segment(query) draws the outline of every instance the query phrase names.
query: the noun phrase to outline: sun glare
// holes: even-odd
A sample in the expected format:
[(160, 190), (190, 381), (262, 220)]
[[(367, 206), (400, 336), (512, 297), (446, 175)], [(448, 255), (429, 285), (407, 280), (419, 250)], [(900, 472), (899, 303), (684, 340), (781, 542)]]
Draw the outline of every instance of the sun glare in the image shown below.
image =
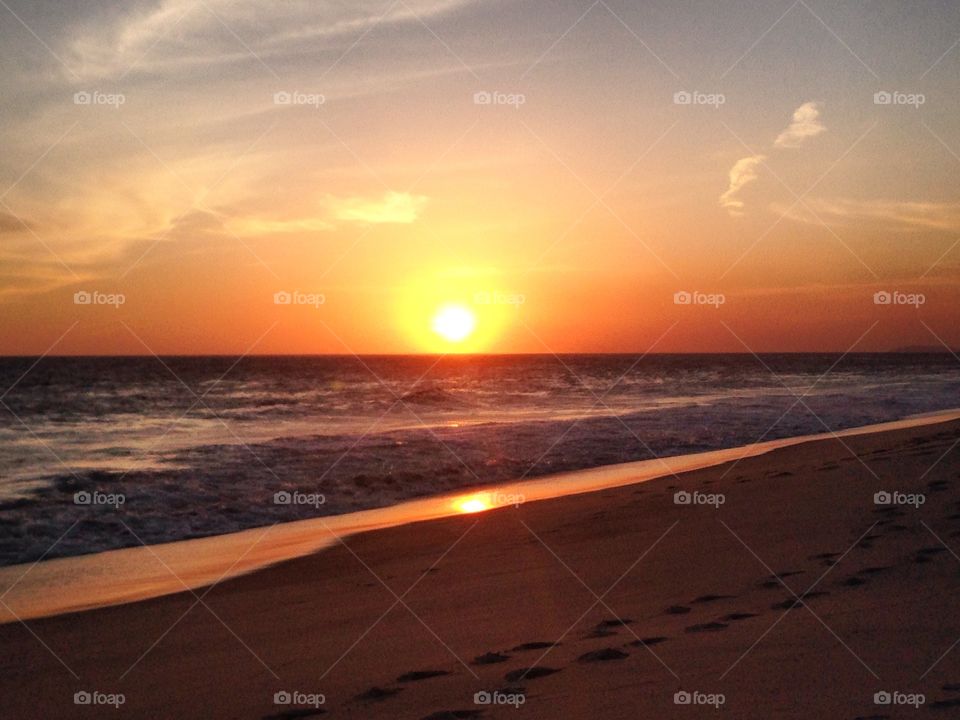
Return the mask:
[(476, 325), (476, 318), (473, 312), (461, 305), (448, 305), (439, 309), (433, 319), (432, 326), (434, 332), (448, 342), (457, 343), (464, 341), (472, 334)]
[(456, 508), (463, 513), (475, 513), (490, 509), (491, 505), (479, 496), (471, 496), (458, 501), (456, 504)]

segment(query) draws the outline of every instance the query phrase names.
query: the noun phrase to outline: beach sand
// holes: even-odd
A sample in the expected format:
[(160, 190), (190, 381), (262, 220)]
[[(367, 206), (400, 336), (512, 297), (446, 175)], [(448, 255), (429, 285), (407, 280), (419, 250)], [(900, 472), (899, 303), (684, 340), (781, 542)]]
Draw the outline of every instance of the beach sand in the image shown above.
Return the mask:
[[(139, 718), (285, 718), (323, 716), (361, 718), (575, 718), (716, 717), (719, 711), (704, 702), (723, 700), (719, 713), (738, 718), (833, 718), (960, 717), (960, 543), (960, 421), (805, 443), (740, 461), (624, 487), (396, 527), (348, 537), (334, 547), (197, 590), (129, 604), (0, 626), (2, 718), (134, 717)], [(74, 705), (77, 692), (123, 693), (121, 708)], [(923, 505), (877, 506), (874, 495), (883, 490), (923, 496)], [(522, 706), (476, 704), (474, 693), (501, 691)], [(890, 692), (899, 703), (924, 699), (924, 707), (874, 704), (877, 692)], [(303, 693), (298, 705), (275, 705), (276, 692)], [(676, 492), (701, 493), (695, 499), (723, 504), (676, 504)], [(691, 705), (676, 704), (677, 692), (694, 694)], [(304, 705), (324, 695), (316, 716)]]

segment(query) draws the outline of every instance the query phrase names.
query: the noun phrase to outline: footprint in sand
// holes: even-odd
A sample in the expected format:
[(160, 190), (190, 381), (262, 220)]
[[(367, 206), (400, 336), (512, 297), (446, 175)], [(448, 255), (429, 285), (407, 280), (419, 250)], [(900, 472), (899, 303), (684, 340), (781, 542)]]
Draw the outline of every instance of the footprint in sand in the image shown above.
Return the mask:
[(589, 652), (579, 656), (576, 660), (581, 663), (608, 662), (606, 661), (621, 660), (627, 658), (628, 654), (615, 648), (605, 648), (598, 650)]
[(784, 585), (783, 579), (801, 574), (805, 571), (784, 571), (772, 576), (767, 576), (761, 584), (761, 587), (768, 588), (778, 588)]
[(296, 720), (300, 718), (315, 717), (326, 713), (326, 710), (318, 708), (304, 708), (302, 709), (293, 709), (275, 714), (264, 716), (262, 720)]
[(960, 698), (951, 698), (949, 699), (937, 700), (930, 704), (930, 709), (935, 710), (960, 707)]
[(845, 586), (850, 587), (856, 587), (864, 585), (868, 582), (864, 579), (856, 576), (852, 576), (846, 579), (841, 583)]
[(503, 677), (509, 682), (517, 682), (523, 680), (532, 680), (558, 673), (561, 670), (547, 667), (533, 667), (529, 668), (521, 668), (509, 672)]
[(654, 637), (643, 638), (629, 642), (626, 646), (636, 647), (651, 646), (659, 644), (666, 641), (668, 638), (664, 636), (652, 636)]
[(494, 652), (488, 652), (474, 658), (472, 664), (477, 665), (486, 665), (504, 662), (510, 659), (510, 656)]
[(692, 604), (700, 604), (709, 603), (725, 599), (732, 599), (736, 596), (727, 595), (707, 594), (698, 597), (691, 601)]
[(934, 556), (946, 552), (946, 548), (938, 546), (933, 547), (928, 547), (917, 550), (912, 561), (916, 564), (921, 564), (930, 562)]
[(397, 694), (403, 690), (403, 688), (382, 688), (378, 686), (375, 686), (356, 697), (357, 700), (364, 701), (382, 701)]
[(690, 633), (710, 632), (723, 630), (728, 628), (727, 623), (717, 622), (710, 622), (708, 623), (692, 625), (685, 628), (685, 632)]
[(618, 634), (614, 628), (620, 628), (634, 623), (632, 619), (612, 619), (604, 620), (597, 624), (590, 633), (585, 636), (587, 638), (599, 638), (612, 636)]
[(592, 639), (609, 637), (617, 635), (616, 631), (607, 628), (597, 627), (583, 637), (586, 639)]
[(436, 677), (445, 676), (451, 674), (447, 671), (439, 670), (421, 670), (408, 672), (398, 677), (395, 681), (401, 683), (416, 682)]
[(546, 649), (561, 645), (559, 642), (547, 642), (537, 641), (535, 642), (528, 642), (511, 648), (510, 652), (517, 652)]

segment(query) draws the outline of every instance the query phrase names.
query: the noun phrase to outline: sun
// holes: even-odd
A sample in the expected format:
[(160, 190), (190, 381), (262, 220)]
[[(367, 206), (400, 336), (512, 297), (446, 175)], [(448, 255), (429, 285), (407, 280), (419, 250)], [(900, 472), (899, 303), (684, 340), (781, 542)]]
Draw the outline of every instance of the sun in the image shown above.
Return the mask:
[(476, 326), (476, 315), (464, 305), (445, 305), (439, 309), (433, 317), (432, 326), (434, 332), (445, 340), (452, 343), (459, 343), (470, 337)]
[(460, 512), (468, 514), (480, 512), (491, 509), (491, 505), (483, 498), (479, 496), (468, 496), (458, 500), (454, 506)]

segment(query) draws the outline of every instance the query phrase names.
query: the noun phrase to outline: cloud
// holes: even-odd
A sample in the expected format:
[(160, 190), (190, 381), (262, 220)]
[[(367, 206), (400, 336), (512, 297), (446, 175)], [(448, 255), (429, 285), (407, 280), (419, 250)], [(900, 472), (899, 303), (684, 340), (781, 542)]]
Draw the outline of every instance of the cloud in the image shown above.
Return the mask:
[[(794, 111), (791, 122), (787, 128), (777, 136), (774, 142), (775, 148), (795, 148), (800, 146), (806, 139), (820, 134), (826, 131), (826, 127), (820, 122), (820, 103), (810, 101), (803, 104)], [(758, 179), (758, 168), (766, 159), (766, 155), (757, 154), (739, 159), (729, 171), (729, 187), (719, 198), (720, 205), (728, 210), (731, 216), (743, 215), (744, 203), (736, 196), (744, 187)]]
[(417, 220), (422, 208), (428, 200), (426, 196), (388, 191), (380, 200), (372, 200), (358, 197), (344, 198), (328, 198), (327, 204), (336, 220), (376, 224), (394, 223), (408, 224)]
[(200, 4), (192, 0), (133, 0), (121, 11), (109, 10), (87, 17), (75, 28), (68, 46), (62, 54), (71, 73), (77, 77), (88, 79), (122, 75), (133, 69), (143, 72), (167, 71), (178, 67), (259, 60), (269, 64), (271, 58), (308, 53), (358, 37), (375, 27), (419, 23), (451, 13), (473, 0), (410, 0), (385, 9), (380, 0), (359, 0), (318, 3), (314, 0), (290, 0), (271, 4), (269, 16), (262, 11), (262, 0), (208, 0)]
[(808, 138), (814, 137), (826, 131), (826, 127), (820, 122), (820, 105), (815, 102), (806, 102), (796, 109), (793, 114), (791, 123), (784, 131), (779, 134), (774, 143), (777, 148), (797, 148)]
[(758, 168), (767, 158), (763, 155), (753, 155), (741, 159), (736, 162), (729, 172), (729, 187), (719, 198), (721, 206), (725, 208), (733, 215), (741, 215), (744, 207), (744, 202), (735, 196), (748, 184), (758, 179)]
[(907, 201), (809, 198), (792, 207), (773, 205), (774, 210), (795, 221), (818, 224), (822, 221), (832, 223), (855, 223), (859, 225), (870, 223), (901, 230), (928, 230), (954, 232), (960, 230), (960, 204)]

